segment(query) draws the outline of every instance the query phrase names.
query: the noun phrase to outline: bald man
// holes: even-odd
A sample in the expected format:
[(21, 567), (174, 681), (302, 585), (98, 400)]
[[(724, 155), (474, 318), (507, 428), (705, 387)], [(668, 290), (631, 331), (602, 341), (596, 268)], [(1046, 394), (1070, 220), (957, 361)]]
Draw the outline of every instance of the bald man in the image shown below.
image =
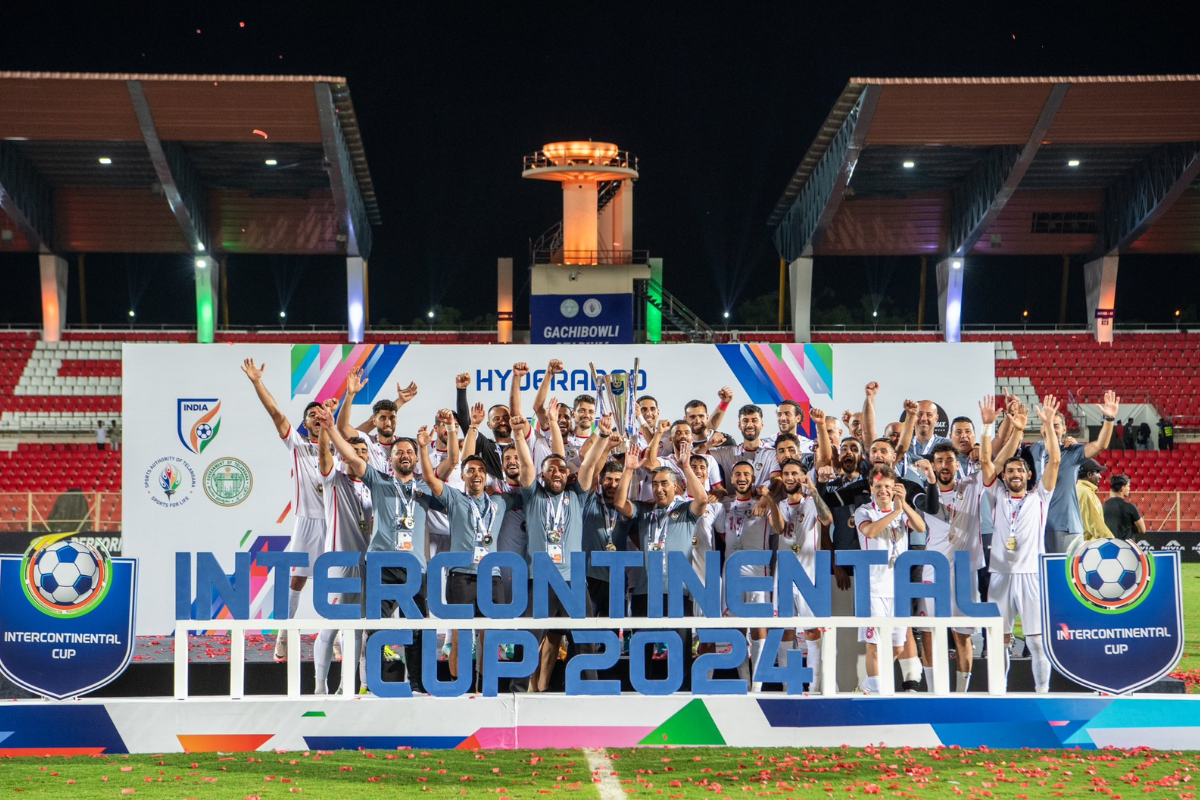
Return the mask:
[(917, 404), (916, 418), (913, 436), (905, 454), (911, 460), (927, 459), (931, 454), (934, 447), (942, 442), (954, 444), (949, 438), (936, 435), (934, 431), (939, 418), (938, 405), (932, 401), (924, 400)]

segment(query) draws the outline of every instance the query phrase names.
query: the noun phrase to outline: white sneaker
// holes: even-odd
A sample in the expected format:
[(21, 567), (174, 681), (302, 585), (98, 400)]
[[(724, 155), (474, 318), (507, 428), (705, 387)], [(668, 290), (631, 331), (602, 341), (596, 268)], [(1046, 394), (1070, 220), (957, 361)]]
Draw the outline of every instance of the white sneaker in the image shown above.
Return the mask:
[(278, 631), (274, 653), (274, 659), (276, 663), (287, 661), (287, 640), (288, 636), (286, 631)]

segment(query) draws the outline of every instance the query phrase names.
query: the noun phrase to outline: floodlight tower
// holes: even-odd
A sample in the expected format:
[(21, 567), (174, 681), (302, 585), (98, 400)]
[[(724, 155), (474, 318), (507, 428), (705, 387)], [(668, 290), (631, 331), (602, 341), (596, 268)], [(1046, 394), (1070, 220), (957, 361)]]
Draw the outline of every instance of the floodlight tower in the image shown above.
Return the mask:
[(632, 249), (632, 185), (638, 174), (636, 157), (611, 143), (586, 141), (569, 141), (546, 144), (540, 151), (525, 157), (522, 178), (561, 182), (563, 192), (563, 209), (561, 251), (549, 254), (548, 261), (561, 264), (582, 264), (586, 265), (628, 263)]

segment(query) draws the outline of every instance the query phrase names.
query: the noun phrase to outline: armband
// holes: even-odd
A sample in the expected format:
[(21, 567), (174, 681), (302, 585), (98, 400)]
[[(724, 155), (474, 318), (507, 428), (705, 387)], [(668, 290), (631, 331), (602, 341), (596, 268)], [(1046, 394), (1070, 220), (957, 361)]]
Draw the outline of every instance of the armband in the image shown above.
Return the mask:
[(987, 424), (984, 429), (984, 434), (989, 438), (995, 438), (995, 423), (993, 422)]

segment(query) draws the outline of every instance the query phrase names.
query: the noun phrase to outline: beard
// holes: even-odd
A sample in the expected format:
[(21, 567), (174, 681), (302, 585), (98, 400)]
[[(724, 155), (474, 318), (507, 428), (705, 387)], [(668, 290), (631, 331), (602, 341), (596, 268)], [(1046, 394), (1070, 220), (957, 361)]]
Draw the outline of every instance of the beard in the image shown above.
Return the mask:
[(507, 423), (496, 426), (493, 430), (495, 437), (499, 439), (506, 439), (511, 437), (512, 431), (511, 427)]

